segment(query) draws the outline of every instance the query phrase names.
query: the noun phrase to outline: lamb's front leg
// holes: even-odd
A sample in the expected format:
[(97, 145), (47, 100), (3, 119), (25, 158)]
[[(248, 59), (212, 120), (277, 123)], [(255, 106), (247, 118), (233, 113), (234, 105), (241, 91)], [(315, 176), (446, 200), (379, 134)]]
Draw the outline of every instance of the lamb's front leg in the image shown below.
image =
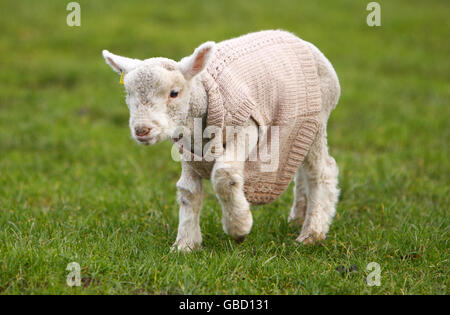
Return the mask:
[(200, 246), (202, 241), (202, 237), (200, 227), (200, 215), (202, 204), (202, 181), (199, 175), (185, 162), (182, 163), (182, 173), (181, 177), (177, 183), (177, 190), (178, 188), (177, 199), (180, 207), (179, 214), (179, 220), (178, 233), (176, 241), (172, 248), (184, 252), (188, 252)]
[(221, 204), (222, 208), (222, 223), (224, 231), (238, 242), (242, 242), (249, 233), (251, 229), (253, 221), (249, 203), (246, 199), (243, 188), (244, 186), (244, 162), (234, 161), (232, 162), (216, 162), (213, 169), (211, 177), (212, 185)]

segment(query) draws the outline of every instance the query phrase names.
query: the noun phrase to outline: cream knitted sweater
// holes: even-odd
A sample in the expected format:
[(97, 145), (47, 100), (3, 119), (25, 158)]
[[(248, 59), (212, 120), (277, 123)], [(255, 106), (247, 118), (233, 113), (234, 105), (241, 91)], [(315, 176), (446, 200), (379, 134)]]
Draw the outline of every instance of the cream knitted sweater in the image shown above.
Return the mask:
[[(244, 189), (247, 200), (253, 204), (263, 204), (275, 200), (289, 185), (307, 153), (314, 139), (318, 126), (317, 117), (321, 108), (321, 97), (316, 64), (309, 46), (306, 42), (290, 33), (282, 31), (262, 31), (217, 43), (215, 54), (202, 75), (202, 81), (208, 96), (207, 126), (219, 126), (225, 131), (225, 126), (244, 126), (251, 117), (261, 126), (279, 126), (279, 139), (275, 139), (279, 146), (279, 157), (278, 170), (271, 172), (261, 172), (259, 161), (245, 162)], [(210, 178), (211, 166), (201, 162), (190, 163), (202, 177)]]

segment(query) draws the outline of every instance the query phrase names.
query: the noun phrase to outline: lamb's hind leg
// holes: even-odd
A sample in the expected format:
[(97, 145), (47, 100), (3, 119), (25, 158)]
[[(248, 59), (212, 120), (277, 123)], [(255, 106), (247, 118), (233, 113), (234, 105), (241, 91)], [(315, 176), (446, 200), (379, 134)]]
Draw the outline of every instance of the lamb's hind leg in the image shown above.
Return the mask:
[(306, 158), (302, 167), (305, 172), (307, 185), (308, 189), (306, 214), (301, 233), (297, 240), (305, 244), (324, 239), (328, 231), (332, 220), (335, 214), (339, 191), (337, 187), (338, 179), (338, 168), (336, 162), (328, 153), (326, 125), (331, 112), (337, 104), (339, 98), (340, 92), (339, 80), (331, 64), (328, 60), (314, 45), (310, 44), (313, 55), (317, 64), (317, 68), (320, 82), (322, 105), (322, 110), (319, 116), (320, 125), (315, 139)]
[(307, 205), (307, 198), (308, 192), (307, 179), (305, 171), (301, 165), (297, 171), (295, 177), (294, 196), (294, 200), (288, 220), (289, 223), (292, 223), (297, 225), (301, 225), (304, 221), (306, 213)]
[(303, 167), (306, 173), (308, 188), (307, 207), (305, 219), (300, 236), (296, 240), (302, 243), (306, 244), (325, 239), (328, 230), (336, 211), (336, 204), (338, 199), (339, 191), (337, 187), (338, 179), (338, 168), (334, 158), (329, 155), (327, 144), (325, 127), (323, 125), (318, 132), (317, 137), (310, 150), (304, 162)]

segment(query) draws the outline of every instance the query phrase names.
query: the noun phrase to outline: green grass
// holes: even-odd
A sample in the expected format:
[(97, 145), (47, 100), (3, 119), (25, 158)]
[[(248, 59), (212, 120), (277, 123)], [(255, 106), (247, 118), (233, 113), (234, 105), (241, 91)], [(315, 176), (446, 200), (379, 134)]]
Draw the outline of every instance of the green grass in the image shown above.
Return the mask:
[[(0, 8), (0, 294), (40, 294), (44, 293), (103, 294), (405, 294), (449, 294), (449, 250), (450, 36), (448, 21), (450, 6), (448, 1), (380, 1), (382, 27), (369, 28), (365, 23), (367, 1), (192, 1), (143, 1), (132, 4), (127, 1), (81, 1), (82, 27), (69, 28), (66, 24), (66, 1), (8, 1), (2, 0)], [(128, 116), (119, 79), (103, 61), (101, 49), (138, 58), (161, 56), (179, 59), (207, 40), (218, 41), (251, 31), (270, 28), (287, 29), (318, 46), (333, 63), (341, 80), (342, 98), (329, 123), (329, 146), (339, 165), (341, 194), (337, 215), (326, 241), (322, 245), (304, 247), (293, 244), (300, 231), (286, 223), (292, 197), (291, 188), (276, 203), (254, 208), (254, 228), (245, 242), (238, 246), (223, 233), (220, 223), (220, 208), (209, 183), (206, 187), (201, 224), (204, 240), (203, 250), (189, 255), (171, 253), (169, 249), (176, 237), (178, 208), (175, 199), (175, 186), (181, 166), (170, 159), (170, 143), (147, 147), (139, 146), (129, 139)], [(82, 267), (83, 287), (71, 288), (66, 285), (67, 263), (77, 261)], [(365, 282), (368, 262), (378, 262), (381, 267), (381, 287), (369, 287)], [(357, 272), (340, 273), (335, 268), (357, 266)]]

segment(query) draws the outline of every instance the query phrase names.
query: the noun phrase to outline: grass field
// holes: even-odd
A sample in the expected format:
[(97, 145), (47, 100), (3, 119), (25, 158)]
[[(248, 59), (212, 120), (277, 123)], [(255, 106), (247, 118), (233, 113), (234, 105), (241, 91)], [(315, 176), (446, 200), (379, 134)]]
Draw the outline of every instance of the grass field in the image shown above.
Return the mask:
[[(0, 294), (408, 294), (449, 294), (449, 281), (450, 77), (450, 29), (448, 25), (449, 1), (381, 1), (381, 27), (367, 27), (367, 1), (258, 1), (254, 0), (212, 1), (81, 1), (81, 27), (66, 26), (66, 1), (18, 1), (2, 0), (0, 6)], [(169, 142), (146, 148), (129, 139), (128, 114), (118, 76), (105, 64), (101, 54), (102, 49), (137, 58), (164, 56), (178, 60), (206, 40), (218, 41), (252, 31), (273, 28), (286, 29), (317, 45), (333, 63), (341, 81), (342, 97), (329, 122), (329, 146), (339, 165), (341, 194), (337, 215), (326, 241), (318, 246), (295, 246), (299, 229), (286, 224), (293, 195), (290, 188), (276, 203), (253, 209), (254, 227), (246, 241), (239, 246), (222, 232), (219, 204), (207, 182), (201, 224), (204, 241), (203, 250), (187, 255), (169, 252), (177, 233), (178, 209), (175, 198), (175, 187), (181, 165), (171, 160)], [(66, 285), (67, 264), (74, 261), (81, 265), (82, 287), (72, 287)], [(366, 265), (376, 261), (381, 267), (381, 286), (366, 285)], [(358, 269), (352, 272), (337, 271), (353, 265)]]

